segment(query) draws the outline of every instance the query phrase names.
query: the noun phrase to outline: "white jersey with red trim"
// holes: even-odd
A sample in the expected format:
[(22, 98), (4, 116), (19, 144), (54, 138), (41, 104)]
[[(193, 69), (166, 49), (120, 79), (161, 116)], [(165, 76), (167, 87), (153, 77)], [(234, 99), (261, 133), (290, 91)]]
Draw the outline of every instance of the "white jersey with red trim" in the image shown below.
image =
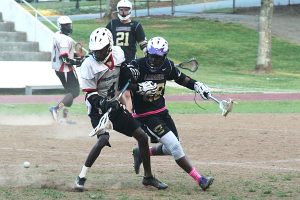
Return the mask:
[(111, 63), (114, 67), (110, 70), (107, 65), (101, 62), (97, 62), (92, 55), (85, 59), (80, 68), (80, 72), (82, 80), (82, 90), (86, 92), (90, 92), (97, 91), (101, 97), (106, 97), (109, 99), (114, 97), (118, 88), (120, 69), (121, 64), (125, 61), (124, 51), (118, 46), (112, 46), (112, 54), (110, 59), (112, 63)]
[(64, 72), (69, 72), (75, 70), (74, 66), (63, 63), (61, 59), (59, 57), (62, 55), (67, 54), (70, 59), (74, 59), (75, 44), (73, 39), (70, 37), (58, 31), (54, 34), (53, 43), (52, 56), (51, 54), (52, 64), (52, 68), (57, 71)]

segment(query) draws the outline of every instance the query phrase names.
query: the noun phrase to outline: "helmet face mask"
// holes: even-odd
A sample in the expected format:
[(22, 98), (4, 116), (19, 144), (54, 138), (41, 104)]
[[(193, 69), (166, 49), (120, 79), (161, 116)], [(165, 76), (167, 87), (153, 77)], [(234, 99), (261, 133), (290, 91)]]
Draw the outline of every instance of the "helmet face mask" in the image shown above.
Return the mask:
[(153, 72), (157, 71), (161, 68), (165, 61), (169, 50), (168, 45), (168, 43), (164, 38), (160, 37), (154, 37), (149, 40), (147, 46), (147, 62), (149, 66), (151, 71)]
[(163, 65), (166, 57), (166, 55), (160, 56), (161, 55), (151, 54), (148, 53), (147, 55), (148, 61), (151, 67), (156, 68), (158, 68)]
[(120, 1), (119, 1), (117, 5), (118, 17), (121, 21), (124, 21), (129, 19), (131, 15), (132, 5), (130, 1), (126, 0), (122, 0)]
[(89, 47), (89, 48), (92, 53), (93, 58), (98, 62), (101, 62), (106, 63), (110, 56), (111, 55), (113, 43), (112, 34), (107, 28), (98, 28), (92, 32), (90, 36)]
[(102, 62), (110, 55), (111, 51), (109, 44), (107, 46), (100, 50), (93, 50), (92, 53), (94, 59), (99, 62)]
[(63, 34), (68, 35), (72, 34), (73, 30), (71, 22), (70, 24), (61, 24), (61, 29), (60, 29)]
[(72, 20), (67, 16), (60, 16), (57, 20), (57, 25), (59, 29), (61, 32), (62, 33), (66, 35), (70, 35), (71, 34), (73, 30), (72, 25)]

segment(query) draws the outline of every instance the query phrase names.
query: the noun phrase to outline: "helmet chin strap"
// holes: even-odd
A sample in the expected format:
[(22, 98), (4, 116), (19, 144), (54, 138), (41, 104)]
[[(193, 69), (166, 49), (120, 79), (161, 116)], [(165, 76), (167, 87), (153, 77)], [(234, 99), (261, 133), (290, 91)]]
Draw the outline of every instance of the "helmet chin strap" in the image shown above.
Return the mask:
[(131, 15), (129, 13), (128, 15), (124, 17), (118, 13), (118, 18), (122, 21), (128, 20), (129, 19)]

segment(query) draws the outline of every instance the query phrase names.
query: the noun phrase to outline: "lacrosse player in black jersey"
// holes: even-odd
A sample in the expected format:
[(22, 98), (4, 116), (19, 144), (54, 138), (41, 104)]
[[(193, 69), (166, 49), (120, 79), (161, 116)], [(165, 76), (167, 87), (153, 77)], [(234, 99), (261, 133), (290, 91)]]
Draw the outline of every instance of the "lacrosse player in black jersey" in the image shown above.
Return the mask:
[[(128, 0), (122, 0), (117, 3), (118, 18), (112, 20), (107, 24), (106, 28), (108, 28), (112, 33), (115, 45), (121, 47), (124, 52), (125, 56), (125, 61), (128, 63), (135, 59), (137, 50), (136, 45), (138, 44), (141, 50), (146, 53), (147, 42), (144, 31), (142, 25), (138, 22), (131, 19), (132, 3)], [(127, 110), (132, 111), (132, 105), (130, 92), (126, 91), (122, 97), (122, 100), (126, 105)]]
[[(138, 145), (141, 151), (145, 169), (144, 176), (142, 183), (147, 186), (147, 185), (155, 187), (159, 189), (166, 189), (168, 186), (157, 179), (153, 176), (151, 170), (150, 157), (148, 149), (149, 147), (147, 134), (142, 129), (138, 121), (134, 119), (130, 113), (123, 107), (115, 97), (118, 90), (120, 69), (124, 61), (124, 54), (121, 48), (117, 46), (113, 46), (112, 34), (107, 28), (98, 28), (92, 32), (90, 36), (89, 47), (91, 54), (83, 62), (81, 66), (82, 89), (86, 94), (85, 102), (88, 108), (88, 112), (93, 128), (97, 126), (102, 116), (111, 108), (111, 111), (109, 117), (113, 125), (113, 129), (129, 137), (133, 137), (138, 141)], [(75, 189), (78, 191), (83, 191), (87, 172), (96, 160), (105, 146), (110, 146), (109, 139), (109, 133), (104, 130), (97, 134), (98, 140), (91, 150), (78, 176), (75, 180)]]
[[(200, 94), (202, 98), (206, 100), (210, 94), (210, 90), (206, 85), (187, 76), (174, 66), (174, 62), (167, 58), (168, 50), (168, 43), (163, 37), (154, 37), (148, 41), (146, 57), (133, 60), (123, 72), (127, 78), (131, 76), (132, 82), (130, 87), (132, 92), (133, 106), (133, 116), (140, 121), (143, 125), (144, 130), (148, 133), (152, 143), (159, 143), (149, 149), (151, 156), (162, 155), (172, 155), (179, 166), (195, 180), (200, 187), (204, 190), (210, 187), (214, 179), (215, 178), (202, 176), (191, 163), (185, 154), (179, 141), (178, 133), (175, 124), (166, 108), (164, 96), (165, 88), (167, 80), (173, 80), (178, 84), (186, 87)], [(134, 165), (135, 171), (138, 175), (140, 166), (142, 162), (139, 151), (137, 147), (133, 149)], [(134, 75), (139, 74), (138, 77)]]

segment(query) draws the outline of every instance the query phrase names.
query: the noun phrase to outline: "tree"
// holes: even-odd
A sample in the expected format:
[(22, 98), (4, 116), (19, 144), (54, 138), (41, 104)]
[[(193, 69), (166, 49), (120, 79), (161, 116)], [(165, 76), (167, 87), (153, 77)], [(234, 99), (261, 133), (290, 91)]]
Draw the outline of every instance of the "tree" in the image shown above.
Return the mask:
[(105, 13), (104, 17), (108, 19), (112, 19), (116, 17), (117, 3), (120, 1), (118, 0), (107, 0), (107, 8), (108, 8), (106, 12)]
[(272, 70), (271, 56), (272, 56), (272, 27), (273, 5), (273, 0), (261, 0), (261, 6), (259, 20), (259, 41), (258, 48), (257, 61), (255, 69), (258, 72), (270, 73)]

